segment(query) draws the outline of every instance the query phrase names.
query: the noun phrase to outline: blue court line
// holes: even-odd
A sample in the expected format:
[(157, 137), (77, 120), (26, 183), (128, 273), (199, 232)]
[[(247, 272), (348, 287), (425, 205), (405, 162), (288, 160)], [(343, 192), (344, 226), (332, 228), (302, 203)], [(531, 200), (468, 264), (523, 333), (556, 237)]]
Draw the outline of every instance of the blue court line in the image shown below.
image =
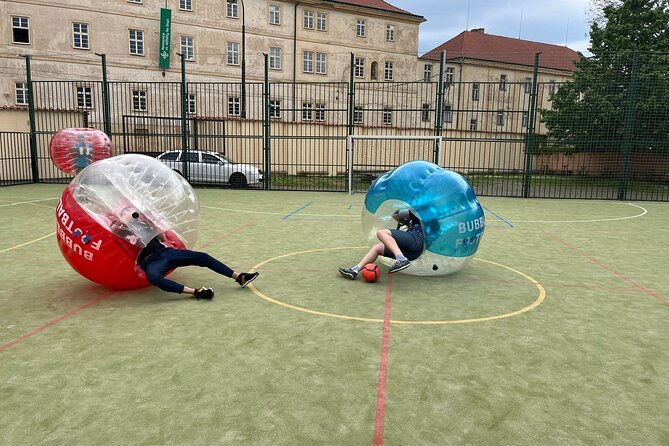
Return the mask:
[(510, 227), (513, 228), (514, 226), (513, 224), (496, 213), (488, 208), (484, 206), (483, 207), (484, 209), (492, 214), (500, 220), (505, 223)]
[(282, 217), (283, 220), (287, 219), (293, 215), (299, 212), (307, 207), (311, 204), (313, 203), (313, 201), (308, 203), (296, 210)]
[(353, 205), (354, 204), (349, 204), (348, 209), (348, 210), (352, 209)]

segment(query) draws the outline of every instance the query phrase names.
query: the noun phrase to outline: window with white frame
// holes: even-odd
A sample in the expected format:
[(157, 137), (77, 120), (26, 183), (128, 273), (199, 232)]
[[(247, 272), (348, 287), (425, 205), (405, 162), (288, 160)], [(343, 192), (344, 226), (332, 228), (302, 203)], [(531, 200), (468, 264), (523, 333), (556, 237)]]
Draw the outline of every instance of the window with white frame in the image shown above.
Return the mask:
[(12, 16), (12, 43), (21, 44), (30, 44), (29, 21), (29, 17)]
[(472, 84), (471, 93), (471, 97), (472, 101), (479, 101), (480, 93), (480, 84), (478, 83), (474, 83)]
[(507, 76), (506, 74), (502, 74), (500, 75), (499, 86), (499, 90), (502, 91), (506, 91), (507, 89)]
[(303, 18), (303, 26), (305, 29), (309, 29), (313, 30), (314, 28), (314, 13), (311, 11), (304, 11)]
[(76, 89), (77, 107), (81, 109), (89, 109), (93, 107), (92, 96), (92, 88), (84, 86), (77, 86)]
[(236, 42), (228, 42), (227, 47), (227, 65), (239, 65), (240, 61), (239, 59), (240, 53), (240, 44)]
[(72, 24), (73, 40), (73, 48), (78, 49), (89, 49), (89, 28), (88, 24), (84, 23), (76, 23), (76, 22)]
[(280, 25), (281, 23), (281, 6), (277, 5), (270, 5), (269, 8), (269, 23), (273, 25)]
[(325, 110), (326, 108), (324, 103), (316, 103), (315, 106), (315, 120), (320, 122), (325, 121)]
[(425, 64), (424, 67), (424, 79), (423, 77), (424, 82), (430, 82), (432, 81), (433, 69), (433, 65), (431, 64)]
[(227, 0), (226, 3), (226, 17), (231, 18), (238, 18), (238, 0)]
[(280, 70), (282, 67), (282, 55), (281, 48), (277, 47), (270, 47), (269, 52), (269, 69), (276, 70)]
[(188, 114), (193, 115), (195, 115), (197, 111), (197, 102), (196, 95), (194, 94), (188, 94), (187, 99), (187, 106)]
[(470, 121), (469, 130), (472, 131), (477, 131), (478, 126), (478, 122), (476, 118), (471, 118)]
[(315, 71), (318, 74), (326, 74), (327, 70), (326, 63), (326, 55), (327, 54), (318, 52), (314, 55), (316, 56)]
[(499, 126), (503, 126), (504, 124), (504, 111), (502, 110), (498, 110), (496, 114), (496, 125)]
[(307, 102), (303, 102), (302, 105), (302, 120), (305, 121), (311, 121), (313, 118), (313, 112), (312, 103)]
[(442, 122), (445, 123), (451, 123), (453, 120), (453, 114), (452, 107), (453, 106), (444, 104), (442, 110)]
[(143, 0), (126, 0), (129, 2), (127, 3), (142, 4), (143, 2)]
[(430, 114), (431, 116), (431, 107), (429, 103), (423, 103), (422, 106), (421, 114), (421, 118), (423, 122), (429, 122), (431, 119)]
[(529, 112), (525, 111), (522, 112), (521, 124), (522, 128), (526, 128), (528, 127), (529, 119)]
[(179, 3), (179, 9), (185, 11), (193, 11), (192, 0), (180, 0)]
[(386, 107), (383, 110), (383, 124), (386, 125), (392, 125), (392, 117), (393, 113), (392, 108)]
[(305, 51), (303, 54), (303, 72), (308, 73), (313, 73), (314, 68), (313, 65), (314, 57), (314, 53), (310, 51)]
[(140, 30), (133, 29), (129, 29), (129, 50), (130, 54), (135, 55), (144, 55), (144, 32)]
[(365, 59), (361, 58), (355, 58), (354, 63), (354, 76), (358, 78), (364, 78), (365, 74), (364, 72), (365, 70)]
[(385, 61), (384, 74), (384, 80), (387, 81), (392, 81), (394, 77), (393, 70), (394, 65), (393, 62), (389, 61)]
[(181, 36), (180, 40), (181, 52), (184, 56), (184, 59), (188, 61), (195, 61), (194, 52), (194, 38), (191, 36)]
[(354, 109), (353, 122), (356, 124), (362, 124), (364, 121), (364, 117), (363, 113), (364, 111), (362, 106), (355, 106)]
[(327, 15), (324, 13), (318, 12), (316, 16), (316, 29), (323, 32), (327, 31)]
[(269, 103), (269, 108), (270, 118), (278, 119), (281, 118), (281, 101), (279, 100), (270, 100)]
[(526, 77), (524, 82), (523, 84), (524, 92), (525, 94), (529, 94), (531, 92), (532, 86), (532, 78), (530, 77)]
[(132, 90), (132, 101), (133, 111), (144, 112), (142, 111), (147, 111), (147, 95), (146, 91), (142, 90)]
[(391, 24), (387, 24), (386, 29), (386, 41), (390, 41), (391, 42), (395, 41), (395, 37), (396, 29), (395, 25)]
[(28, 92), (27, 83), (23, 82), (15, 82), (15, 87), (16, 105), (28, 105)]
[(366, 35), (366, 21), (361, 19), (356, 20), (356, 36), (359, 37), (365, 37)]
[(228, 115), (231, 116), (240, 116), (241, 105), (240, 98), (238, 97), (229, 97), (228, 100)]
[(452, 84), (454, 81), (454, 67), (447, 67), (445, 72), (444, 81), (445, 84), (448, 85)]

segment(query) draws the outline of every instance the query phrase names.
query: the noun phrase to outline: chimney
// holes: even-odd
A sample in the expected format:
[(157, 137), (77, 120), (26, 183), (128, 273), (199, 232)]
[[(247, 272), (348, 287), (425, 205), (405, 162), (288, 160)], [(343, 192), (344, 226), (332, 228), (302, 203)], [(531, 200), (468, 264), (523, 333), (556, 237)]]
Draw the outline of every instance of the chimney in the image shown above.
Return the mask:
[(485, 34), (485, 29), (483, 28), (475, 28), (470, 31), (472, 32), (476, 32), (481, 34)]

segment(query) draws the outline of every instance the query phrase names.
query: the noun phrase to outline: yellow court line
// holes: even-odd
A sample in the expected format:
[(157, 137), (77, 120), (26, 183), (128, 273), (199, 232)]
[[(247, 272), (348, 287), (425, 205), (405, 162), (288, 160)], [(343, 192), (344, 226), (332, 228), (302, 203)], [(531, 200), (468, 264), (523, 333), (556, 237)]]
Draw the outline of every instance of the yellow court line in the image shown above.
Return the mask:
[(28, 242), (23, 243), (12, 247), (1, 250), (0, 249), (0, 253), (2, 253), (16, 249), (39, 241), (47, 238), (56, 234), (56, 232), (47, 235), (33, 240)]
[[(518, 310), (502, 314), (490, 316), (466, 319), (454, 320), (389, 320), (394, 324), (417, 325), (439, 325), (460, 324), (491, 321), (516, 316), (529, 311), (537, 307), (545, 300), (546, 292), (544, 288), (539, 282), (522, 272), (496, 262), (475, 258), (473, 259), (498, 266), (523, 276), (539, 290), (539, 296), (529, 305)], [(305, 313), (339, 319), (379, 323), (383, 323), (385, 319), (359, 317), (319, 311), (283, 302), (273, 298), (261, 292), (251, 283), (249, 286), (253, 293), (262, 299), (274, 304)], [(260, 267), (272, 261), (291, 256), (309, 253), (327, 251), (349, 249), (359, 249), (364, 247), (352, 247), (322, 248), (302, 251), (281, 255), (266, 260), (253, 267), (250, 271), (255, 271)]]

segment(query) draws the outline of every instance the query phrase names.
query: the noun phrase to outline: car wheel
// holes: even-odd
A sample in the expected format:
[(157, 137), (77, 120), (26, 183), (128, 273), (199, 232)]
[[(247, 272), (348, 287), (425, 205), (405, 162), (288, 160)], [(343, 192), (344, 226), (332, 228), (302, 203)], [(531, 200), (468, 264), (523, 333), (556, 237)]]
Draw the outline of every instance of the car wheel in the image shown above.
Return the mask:
[(247, 185), (247, 181), (245, 176), (241, 173), (237, 172), (238, 173), (234, 173), (230, 176), (229, 183), (232, 188), (245, 188)]

